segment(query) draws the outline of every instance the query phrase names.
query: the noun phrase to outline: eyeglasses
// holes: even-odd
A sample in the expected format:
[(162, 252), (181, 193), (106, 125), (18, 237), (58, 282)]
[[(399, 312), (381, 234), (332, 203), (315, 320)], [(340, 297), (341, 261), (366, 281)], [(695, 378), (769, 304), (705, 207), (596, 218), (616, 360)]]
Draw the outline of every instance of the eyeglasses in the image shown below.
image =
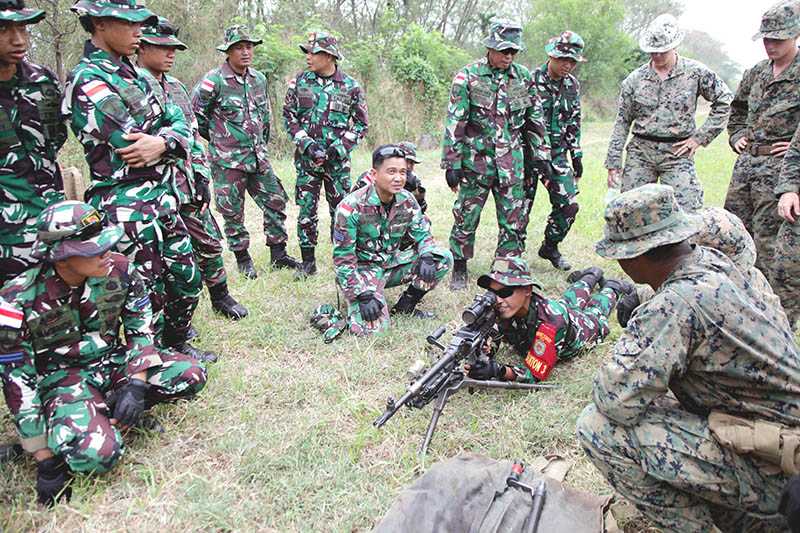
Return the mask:
[(510, 297), (516, 291), (516, 287), (507, 286), (497, 289), (489, 288), (488, 290), (493, 293), (499, 298), (505, 299)]

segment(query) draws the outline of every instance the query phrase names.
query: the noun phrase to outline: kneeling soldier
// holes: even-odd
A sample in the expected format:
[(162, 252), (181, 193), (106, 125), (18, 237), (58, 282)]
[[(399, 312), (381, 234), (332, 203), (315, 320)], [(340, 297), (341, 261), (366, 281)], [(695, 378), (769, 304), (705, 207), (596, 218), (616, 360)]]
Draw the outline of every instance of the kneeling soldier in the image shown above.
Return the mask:
[(39, 217), (38, 236), (32, 253), (43, 261), (9, 282), (0, 293), (0, 369), (5, 397), (20, 435), (22, 445), (38, 462), (37, 494), (41, 503), (50, 503), (68, 493), (68, 470), (82, 473), (105, 472), (112, 468), (124, 452), (120, 430), (136, 425), (145, 409), (159, 402), (195, 396), (204, 386), (207, 372), (199, 362), (178, 352), (157, 350), (153, 344), (152, 311), (147, 290), (135, 268), (125, 256), (111, 251), (122, 237), (124, 231), (117, 226), (106, 226), (100, 212), (83, 202), (65, 201), (46, 208)]

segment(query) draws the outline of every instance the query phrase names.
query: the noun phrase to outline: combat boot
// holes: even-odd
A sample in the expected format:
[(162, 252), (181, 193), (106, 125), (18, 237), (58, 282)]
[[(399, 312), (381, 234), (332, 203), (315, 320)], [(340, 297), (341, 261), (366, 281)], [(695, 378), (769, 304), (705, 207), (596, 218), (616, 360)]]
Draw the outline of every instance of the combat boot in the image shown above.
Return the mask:
[(620, 299), (635, 291), (635, 286), (631, 283), (627, 281), (618, 279), (607, 279), (602, 287), (603, 289), (608, 288), (612, 289), (617, 295), (618, 299)]
[(199, 349), (190, 344), (186, 338), (173, 330), (169, 329), (163, 333), (161, 341), (162, 346), (188, 356), (196, 360), (206, 363), (212, 363), (216, 362), (218, 358), (216, 354)]
[(598, 267), (591, 267), (581, 270), (577, 270), (570, 273), (567, 278), (567, 282), (571, 284), (581, 280), (585, 281), (590, 286), (588, 287), (593, 288), (597, 285), (603, 286), (605, 282), (603, 270)]
[(416, 309), (416, 306), (427, 292), (412, 286), (408, 286), (395, 305), (391, 310), (391, 314), (398, 314), (409, 315), (418, 318), (429, 319), (436, 318), (434, 314)]
[(301, 247), (302, 262), (294, 277), (295, 280), (302, 280), (317, 273), (315, 258), (315, 248), (311, 247)]
[(17, 444), (0, 444), (0, 464), (10, 462), (23, 455), (23, 451), (21, 445)]
[(243, 250), (234, 251), (237, 262), (237, 268), (239, 272), (249, 279), (256, 279), (258, 275), (251, 257), (247, 249)]
[(538, 251), (538, 256), (551, 262), (552, 266), (557, 269), (566, 271), (571, 269), (570, 263), (563, 258), (558, 249), (558, 244), (545, 240)]
[(234, 299), (230, 294), (226, 282), (223, 282), (216, 285), (208, 287), (211, 300), (212, 309), (219, 314), (233, 320), (238, 320), (248, 316), (248, 310)]
[(273, 245), (269, 245), (271, 259), (270, 260), (271, 267), (274, 269), (297, 269), (300, 267), (300, 263), (294, 258), (290, 256), (286, 253), (286, 245), (285, 244)]
[(455, 259), (453, 269), (451, 275), (451, 281), (449, 286), (451, 290), (462, 290), (466, 289), (468, 277), (467, 270), (467, 259)]

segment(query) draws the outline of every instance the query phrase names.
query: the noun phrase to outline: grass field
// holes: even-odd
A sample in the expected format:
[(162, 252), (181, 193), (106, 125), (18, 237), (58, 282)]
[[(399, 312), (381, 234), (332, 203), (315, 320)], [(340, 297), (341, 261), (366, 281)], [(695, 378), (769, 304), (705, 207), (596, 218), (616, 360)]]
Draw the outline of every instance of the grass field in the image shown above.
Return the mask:
[[(196, 401), (156, 407), (154, 414), (167, 430), (164, 434), (140, 433), (128, 436), (126, 456), (108, 475), (76, 478), (72, 502), (49, 511), (35, 505), (35, 466), (27, 460), (0, 467), (0, 531), (153, 531), (176, 530), (263, 531), (368, 531), (386, 511), (397, 493), (435, 462), (468, 450), (500, 459), (530, 458), (555, 452), (575, 462), (566, 483), (598, 494), (611, 490), (584, 457), (574, 435), (575, 418), (589, 401), (594, 370), (605, 361), (620, 330), (614, 319), (611, 338), (584, 357), (556, 368), (551, 379), (562, 387), (529, 395), (483, 393), (454, 396), (444, 412), (427, 458), (419, 459), (416, 450), (428, 422), (431, 407), (421, 411), (402, 410), (381, 431), (371, 427), (389, 395), (399, 396), (405, 388), (405, 368), (426, 353), (425, 336), (443, 322), (452, 330), (477, 289), (453, 293), (444, 285), (425, 298), (422, 308), (435, 311), (440, 320), (397, 319), (388, 334), (372, 339), (343, 338), (327, 346), (307, 321), (317, 303), (336, 302), (329, 243), (318, 247), (319, 275), (304, 283), (293, 283), (291, 272), (271, 272), (259, 230), (261, 221), (250, 201), (247, 213), (256, 264), (262, 267), (258, 280), (248, 282), (236, 274), (232, 253), (225, 253), (232, 292), (251, 310), (248, 319), (232, 323), (213, 315), (205, 292), (194, 322), (201, 335), (198, 345), (221, 353), (221, 361), (211, 367), (208, 386)], [(601, 235), (606, 190), (603, 163), (610, 124), (589, 124), (584, 131), (585, 167), (577, 222), (562, 249), (576, 268), (596, 264), (615, 274), (622, 274), (618, 267), (595, 256), (592, 245)], [(435, 238), (445, 245), (450, 231), (453, 195), (445, 185), (437, 153), (425, 152), (419, 170), (427, 190)], [(722, 137), (697, 155), (697, 168), (706, 189), (706, 204), (721, 205), (735, 158)], [(549, 206), (541, 186), (529, 229), (528, 254), (534, 273), (552, 296), (565, 288), (564, 276), (536, 256)], [(478, 236), (476, 258), (469, 263), (471, 281), (489, 268), (497, 236), (493, 202), (488, 202)], [(294, 170), (290, 160), (273, 162), (288, 192), (293, 191)], [(0, 408), (0, 438), (6, 442), (15, 435), (7, 409)], [(298, 208), (289, 206), (290, 253), (298, 254), (294, 223)], [(354, 160), (354, 174), (368, 167), (368, 150), (360, 148)], [(328, 213), (322, 214), (321, 234), (327, 233)], [(401, 289), (389, 290), (389, 300), (394, 303)]]

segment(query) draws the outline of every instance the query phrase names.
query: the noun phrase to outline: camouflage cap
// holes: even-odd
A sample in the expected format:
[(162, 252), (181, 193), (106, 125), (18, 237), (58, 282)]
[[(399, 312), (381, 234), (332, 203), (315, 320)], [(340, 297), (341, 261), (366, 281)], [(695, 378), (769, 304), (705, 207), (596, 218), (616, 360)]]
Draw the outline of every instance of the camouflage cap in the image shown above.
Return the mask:
[(595, 249), (599, 256), (611, 259), (625, 259), (637, 257), (654, 248), (686, 240), (696, 234), (699, 228), (678, 205), (672, 187), (659, 184), (648, 184), (621, 194), (608, 203), (605, 212), (605, 237), (596, 244)]
[(792, 39), (800, 35), (800, 1), (796, 0), (782, 0), (773, 6), (763, 14), (759, 32), (753, 36), (753, 40), (765, 38), (780, 40)]
[(397, 145), (405, 154), (405, 159), (412, 162), (416, 163), (420, 163), (423, 161), (417, 157), (417, 148), (415, 144), (409, 141), (404, 141), (397, 144)]
[(488, 36), (483, 40), (485, 47), (498, 51), (512, 49), (520, 51), (524, 49), (524, 45), (522, 41), (522, 28), (519, 24), (508, 21), (495, 21), (490, 24)]
[(24, 0), (0, 0), (0, 21), (33, 24), (40, 22), (45, 16), (45, 11), (31, 8), (26, 8)]
[(676, 18), (670, 14), (662, 14), (652, 21), (641, 35), (639, 42), (639, 46), (642, 51), (646, 53), (662, 53), (676, 48), (683, 40), (685, 36), (685, 32), (681, 29)]
[(145, 7), (144, 4), (137, 4), (135, 0), (78, 0), (70, 9), (80, 16), (103, 17), (107, 17), (120, 19), (132, 22), (141, 22), (145, 24), (157, 24), (157, 19), (156, 15)]
[(77, 201), (62, 201), (45, 208), (37, 219), (37, 237), (32, 248), (32, 257), (53, 262), (63, 260), (73, 256), (90, 257), (101, 255), (116, 245), (123, 235), (122, 227), (114, 225), (106, 225), (104, 216), (89, 204)]
[(179, 50), (185, 50), (188, 48), (183, 42), (178, 39), (179, 29), (171, 23), (165, 18), (159, 16), (156, 24), (146, 26), (142, 28), (142, 35), (139, 41), (152, 45), (166, 47), (173, 47)]
[(255, 45), (259, 45), (263, 43), (263, 40), (252, 36), (249, 29), (246, 25), (235, 25), (226, 29), (224, 33), (224, 44), (217, 46), (217, 50), (221, 52), (227, 52), (231, 46), (239, 42), (249, 42)]
[(301, 50), (305, 53), (312, 53), (314, 54), (322, 52), (327, 53), (333, 56), (338, 60), (342, 60), (342, 56), (338, 48), (338, 41), (334, 36), (324, 32), (311, 32), (308, 37), (307, 43), (299, 45)]
[(757, 254), (754, 241), (741, 220), (734, 214), (722, 208), (716, 207), (706, 207), (696, 213), (688, 215), (700, 230), (692, 239), (695, 244), (716, 249), (728, 256), (737, 266), (743, 269), (749, 269), (755, 265)]
[(585, 62), (586, 60), (582, 54), (585, 46), (584, 40), (578, 34), (571, 31), (564, 31), (559, 36), (551, 38), (546, 44), (544, 49), (549, 57), (558, 58), (563, 58), (572, 59), (578, 62)]
[(480, 276), (477, 281), (478, 286), (485, 289), (489, 289), (492, 280), (505, 286), (533, 286), (540, 287), (539, 283), (531, 275), (529, 267), (526, 261), (520, 257), (512, 256), (506, 257), (496, 257), (492, 264), (491, 273)]

